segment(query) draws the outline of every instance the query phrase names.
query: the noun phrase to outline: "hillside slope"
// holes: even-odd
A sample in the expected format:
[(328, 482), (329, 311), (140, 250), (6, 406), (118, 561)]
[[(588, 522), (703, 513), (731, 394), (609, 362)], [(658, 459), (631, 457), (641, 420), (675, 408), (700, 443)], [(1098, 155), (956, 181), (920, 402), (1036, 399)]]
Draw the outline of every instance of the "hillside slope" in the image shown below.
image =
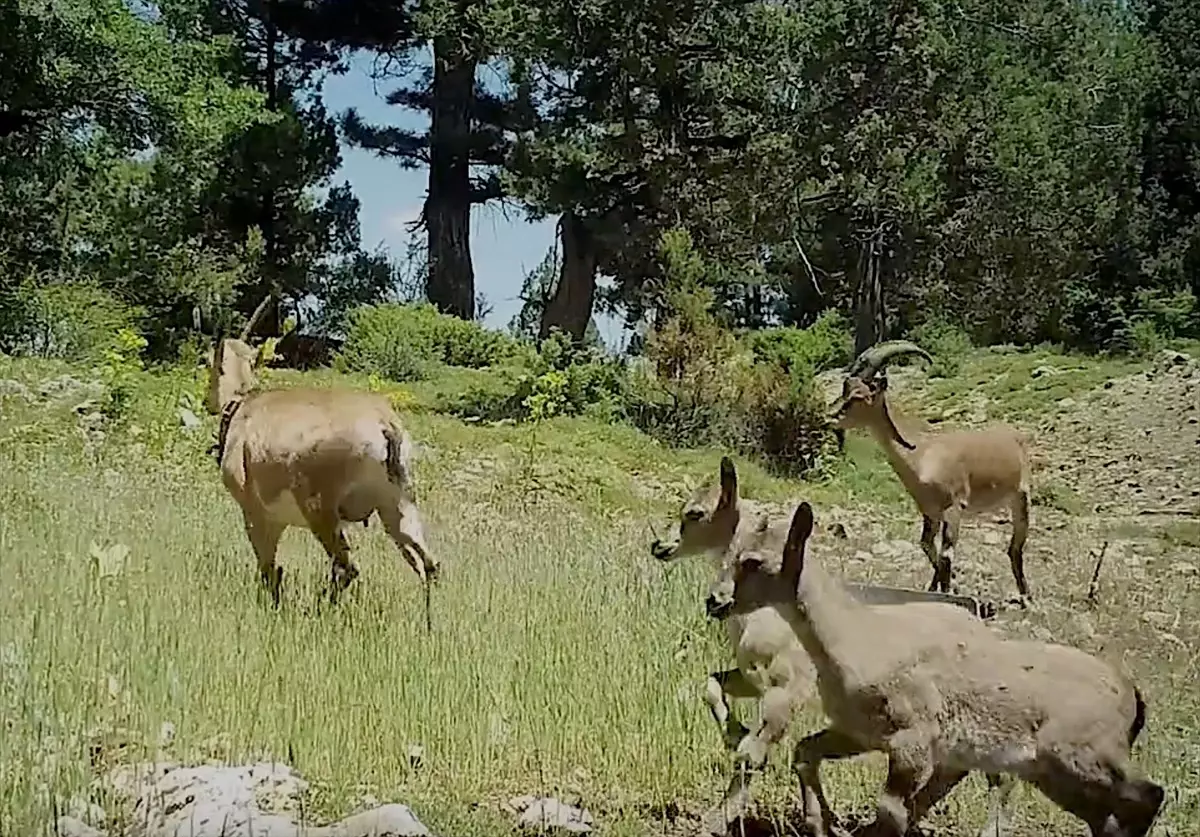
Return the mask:
[[(165, 721), (175, 724), (174, 757), (239, 759), (258, 753), (290, 762), (313, 781), (307, 808), (315, 819), (341, 818), (364, 797), (409, 802), (436, 833), (509, 834), (512, 822), (498, 803), (516, 794), (547, 792), (580, 799), (596, 816), (600, 833), (626, 836), (688, 830), (722, 790), (730, 764), (700, 698), (704, 674), (728, 661), (721, 635), (704, 617), (701, 597), (709, 572), (699, 560), (665, 568), (650, 559), (648, 544), (694, 483), (714, 475), (720, 451), (672, 451), (627, 428), (568, 418), (530, 425), (471, 425), (424, 411), (407, 417), (423, 450), (417, 477), (431, 539), (444, 556), (446, 574), (434, 598), (434, 635), (425, 636), (419, 587), (376, 525), (352, 537), (362, 575), (337, 611), (315, 607), (327, 566), (311, 536), (292, 530), (280, 549), (287, 571), (281, 613), (264, 606), (238, 514), (205, 454), (213, 421), (189, 430), (181, 414), (199, 393), (194, 369), (141, 379), (128, 422), (111, 426), (96, 416), (86, 370), (0, 358), (0, 630), (4, 652), (0, 696), (8, 729), (0, 771), (0, 832), (27, 831), (48, 821), (52, 797), (85, 796), (97, 764), (141, 757)], [(1150, 716), (1136, 760), (1171, 790), (1158, 833), (1174, 833), (1200, 816), (1200, 696), (1196, 694), (1200, 549), (1200, 368), (1191, 363), (1100, 362), (1045, 353), (978, 352), (952, 378), (927, 380), (917, 368), (896, 369), (893, 387), (899, 409), (952, 424), (1008, 417), (1030, 433), (1038, 463), (1027, 569), (1039, 608), (1004, 611), (997, 620), (1007, 632), (1056, 638), (1122, 661), (1145, 684)], [(828, 478), (803, 485), (773, 478), (752, 463), (739, 461), (745, 494), (786, 508), (800, 496), (813, 500), (830, 565), (850, 578), (924, 587), (930, 570), (916, 543), (920, 519), (871, 441), (852, 433), (846, 458)], [(1013, 591), (1003, 547), (1009, 532), (1001, 515), (964, 525), (957, 563), (962, 590), (1002, 599)], [(882, 775), (877, 757), (829, 766), (831, 795), (840, 809), (870, 810)], [(983, 781), (966, 782), (928, 823), (965, 834), (983, 822)], [(1074, 834), (1079, 828), (1030, 791), (1020, 791), (1018, 835)], [(778, 749), (758, 796), (767, 822), (788, 812), (787, 748)], [(1103, 550), (1098, 602), (1087, 603), (1088, 581)], [(271, 385), (331, 377), (276, 373)], [(815, 706), (796, 723), (797, 733), (820, 723)], [(407, 757), (414, 744), (425, 751), (419, 766)]]

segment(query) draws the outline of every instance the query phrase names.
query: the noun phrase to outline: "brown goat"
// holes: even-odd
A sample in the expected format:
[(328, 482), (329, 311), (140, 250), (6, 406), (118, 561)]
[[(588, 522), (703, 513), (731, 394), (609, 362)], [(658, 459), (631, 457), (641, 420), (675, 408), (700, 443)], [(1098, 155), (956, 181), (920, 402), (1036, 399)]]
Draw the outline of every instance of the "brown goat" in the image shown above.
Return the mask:
[(244, 341), (218, 338), (208, 371), (210, 399), (220, 399), (221, 424), (215, 449), (226, 488), (241, 507), (247, 536), (256, 552), (261, 576), (277, 607), (283, 571), (275, 561), (281, 533), (293, 526), (309, 528), (331, 559), (330, 599), (334, 601), (358, 574), (343, 530), (348, 522), (366, 523), (374, 512), (414, 572), (428, 584), (438, 575), (439, 563), (427, 546), (412, 477), (413, 442), (385, 395), (343, 389), (295, 388), (254, 392), (253, 351)]
[(1003, 638), (981, 623), (952, 633), (932, 613), (944, 605), (927, 604), (869, 608), (854, 600), (806, 548), (815, 521), (811, 506), (805, 501), (796, 510), (778, 563), (770, 560), (776, 546), (768, 536), (741, 544), (705, 603), (709, 616), (721, 619), (771, 606), (785, 618), (817, 667), (817, 686), (830, 726), (797, 744), (795, 762), (800, 780), (806, 825), (819, 837), (841, 830), (820, 785), (819, 762), (877, 750), (888, 754), (888, 774), (871, 834), (901, 837), (972, 770), (1012, 775), (1034, 785), (1061, 808), (1087, 822), (1093, 837), (1144, 837), (1153, 825), (1165, 796), (1161, 785), (1131, 775), (1129, 753), (1145, 721), (1145, 703), (1135, 684), (1098, 658), (1068, 646)]
[[(924, 434), (912, 442), (901, 433), (888, 409), (886, 363), (903, 354), (915, 354), (930, 361), (928, 353), (908, 341), (892, 341), (869, 348), (852, 364), (843, 383), (842, 395), (833, 407), (831, 418), (838, 429), (867, 428), (887, 454), (888, 461), (922, 514), (921, 545), (934, 570), (929, 590), (951, 591), (953, 554), (962, 517), (988, 511), (1006, 503), (1011, 510), (1013, 530), (1008, 550), (1012, 572), (1022, 605), (1032, 598), (1024, 575), (1024, 549), (1029, 527), (1031, 469), (1024, 439), (1011, 427), (999, 423), (982, 429)], [(934, 543), (939, 527), (941, 535), (940, 556)]]

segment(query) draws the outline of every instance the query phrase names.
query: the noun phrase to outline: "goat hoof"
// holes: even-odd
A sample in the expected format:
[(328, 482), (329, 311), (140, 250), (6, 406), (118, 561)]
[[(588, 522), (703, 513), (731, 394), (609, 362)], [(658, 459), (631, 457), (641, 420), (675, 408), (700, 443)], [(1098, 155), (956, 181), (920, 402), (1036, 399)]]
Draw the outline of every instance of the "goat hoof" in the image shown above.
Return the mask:
[(730, 832), (733, 825), (744, 817), (747, 812), (749, 805), (748, 793), (741, 791), (724, 800), (704, 817), (703, 833), (712, 837), (726, 837)]

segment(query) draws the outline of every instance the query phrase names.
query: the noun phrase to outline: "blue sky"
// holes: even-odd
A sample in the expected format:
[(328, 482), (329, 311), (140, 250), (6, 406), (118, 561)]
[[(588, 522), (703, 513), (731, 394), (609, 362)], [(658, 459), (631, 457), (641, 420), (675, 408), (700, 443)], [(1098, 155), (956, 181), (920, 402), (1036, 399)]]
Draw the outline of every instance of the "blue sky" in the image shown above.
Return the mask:
[[(471, 242), (477, 292), (485, 295), (493, 310), (485, 321), (488, 326), (503, 329), (520, 307), (519, 294), (525, 274), (539, 263), (554, 243), (556, 217), (535, 223), (527, 222), (520, 208), (504, 208), (497, 203), (476, 207), (472, 213)], [(364, 248), (369, 251), (384, 244), (398, 260), (404, 256), (409, 234), (404, 225), (419, 215), (427, 187), (427, 169), (404, 170), (394, 161), (342, 144), (343, 164), (334, 182), (349, 181), (361, 203), (360, 221)], [(356, 55), (347, 74), (327, 77), (323, 90), (324, 103), (333, 115), (353, 106), (367, 122), (418, 130), (428, 129), (428, 118), (387, 103), (384, 97), (401, 83), (397, 80), (375, 80), (370, 77), (372, 58), (367, 52)], [(609, 345), (619, 342), (620, 328), (615, 319), (596, 318), (602, 337)]]

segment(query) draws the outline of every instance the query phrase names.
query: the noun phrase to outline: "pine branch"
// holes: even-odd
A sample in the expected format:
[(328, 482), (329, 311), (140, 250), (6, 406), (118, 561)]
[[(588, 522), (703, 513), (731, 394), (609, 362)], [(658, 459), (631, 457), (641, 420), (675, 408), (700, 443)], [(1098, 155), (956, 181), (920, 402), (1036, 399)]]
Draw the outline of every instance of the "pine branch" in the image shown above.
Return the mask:
[(399, 160), (403, 168), (416, 168), (429, 163), (429, 142), (426, 134), (388, 126), (384, 127), (370, 125), (364, 122), (353, 107), (342, 113), (341, 124), (343, 133), (351, 144), (371, 151), (382, 157), (387, 157)]

